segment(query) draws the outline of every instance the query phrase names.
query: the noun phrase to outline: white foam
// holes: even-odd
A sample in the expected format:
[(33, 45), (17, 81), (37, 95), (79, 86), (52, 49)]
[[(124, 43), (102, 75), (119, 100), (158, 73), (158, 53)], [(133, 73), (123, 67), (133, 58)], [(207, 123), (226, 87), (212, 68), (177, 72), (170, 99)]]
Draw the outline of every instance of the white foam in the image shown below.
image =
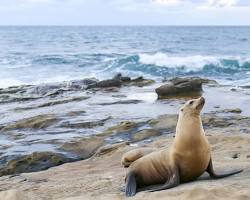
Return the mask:
[(143, 64), (151, 64), (156, 65), (160, 67), (177, 68), (183, 68), (187, 70), (188, 71), (197, 71), (202, 70), (205, 65), (213, 64), (214, 65), (220, 65), (220, 61), (217, 57), (209, 56), (193, 55), (195, 56), (170, 56), (166, 54), (162, 53), (156, 53), (154, 54), (139, 54), (139, 61)]

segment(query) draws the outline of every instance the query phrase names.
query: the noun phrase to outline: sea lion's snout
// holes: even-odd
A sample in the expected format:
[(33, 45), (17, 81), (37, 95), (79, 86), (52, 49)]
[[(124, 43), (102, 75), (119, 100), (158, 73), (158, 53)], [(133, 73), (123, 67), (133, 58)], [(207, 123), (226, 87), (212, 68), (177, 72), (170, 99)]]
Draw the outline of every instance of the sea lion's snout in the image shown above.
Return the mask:
[(202, 109), (205, 103), (205, 98), (203, 97), (201, 97), (198, 99), (198, 103), (196, 108), (200, 110)]

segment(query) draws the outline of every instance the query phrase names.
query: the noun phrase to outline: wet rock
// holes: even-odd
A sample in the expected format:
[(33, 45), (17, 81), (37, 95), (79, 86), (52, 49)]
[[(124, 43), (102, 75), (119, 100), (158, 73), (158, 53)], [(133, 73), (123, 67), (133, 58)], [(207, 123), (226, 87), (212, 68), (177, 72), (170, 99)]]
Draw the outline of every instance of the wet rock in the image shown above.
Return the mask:
[(133, 86), (142, 87), (151, 85), (151, 84), (155, 83), (155, 81), (151, 79), (145, 79), (144, 77), (140, 76), (140, 77), (133, 79), (129, 82), (124, 85)]
[(78, 80), (70, 81), (67, 85), (67, 86), (73, 89), (85, 89), (87, 86), (95, 84), (98, 82), (98, 79), (94, 78), (87, 78), (82, 80)]
[(161, 115), (163, 116), (159, 116), (157, 119), (153, 119), (149, 121), (149, 124), (153, 129), (161, 131), (164, 130), (173, 131), (171, 132), (175, 131), (176, 126), (178, 118), (178, 115)]
[(219, 128), (227, 127), (234, 124), (233, 121), (228, 119), (229, 118), (223, 117), (219, 117), (215, 115), (211, 114), (207, 114), (202, 117), (202, 119), (204, 126), (213, 127), (221, 127)]
[(101, 88), (116, 87), (121, 87), (122, 83), (121, 80), (117, 79), (108, 79), (106, 80), (100, 81), (94, 84), (89, 85), (87, 88), (87, 89), (96, 88)]
[(10, 94), (0, 95), (0, 104), (7, 103), (19, 102), (32, 101), (38, 99), (39, 97), (30, 96), (21, 94), (16, 93), (18, 94)]
[(160, 134), (160, 132), (154, 129), (145, 129), (143, 130), (138, 132), (134, 134), (133, 139), (132, 137), (132, 141), (141, 141), (149, 138), (155, 136), (159, 136)]
[(104, 138), (103, 137), (99, 137), (95, 136), (97, 137), (86, 138), (75, 141), (68, 142), (63, 144), (60, 148), (60, 150), (61, 150), (72, 153), (73, 155), (79, 159), (86, 159), (90, 157), (95, 154), (98, 149), (105, 144)]
[(201, 78), (193, 77), (190, 78), (177, 78), (169, 80), (170, 81), (166, 84), (159, 87), (155, 90), (158, 95), (159, 98), (178, 97), (179, 96), (196, 96), (201, 94), (202, 90), (202, 83), (203, 83)]
[(74, 102), (82, 101), (91, 98), (87, 96), (83, 96), (81, 97), (75, 97), (59, 100), (50, 101), (46, 103), (41, 104), (36, 106), (25, 107), (21, 108), (17, 108), (14, 110), (27, 110), (40, 108), (53, 106), (63, 104)]
[(99, 135), (103, 135), (107, 136), (105, 135), (117, 134), (125, 132), (129, 132), (136, 128), (136, 126), (137, 128), (139, 124), (135, 122), (125, 121), (117, 125), (109, 128)]
[(125, 104), (136, 104), (144, 102), (141, 100), (122, 100), (120, 101), (113, 102), (107, 103), (101, 103), (97, 105), (105, 105), (103, 106), (108, 105)]
[(55, 115), (49, 114), (51, 115), (47, 114), (49, 115), (39, 115), (34, 117), (23, 119), (11, 124), (5, 125), (3, 129), (1, 130), (4, 131), (18, 129), (40, 129), (48, 127), (52, 125), (58, 121), (59, 120)]
[(72, 111), (68, 113), (67, 112), (67, 116), (73, 117), (78, 116), (84, 115), (86, 112), (87, 111), (81, 110), (79, 111)]
[(238, 113), (239, 114), (243, 111), (239, 108), (234, 108), (236, 109), (226, 109), (219, 111), (216, 112), (229, 113)]
[(198, 77), (183, 77), (185, 78), (179, 77), (174, 77), (176, 78), (168, 79), (164, 80), (164, 82), (172, 82), (174, 84), (178, 84), (184, 82), (182, 81), (196, 80), (200, 80), (202, 84), (212, 84), (217, 85), (218, 83), (214, 80), (204, 78)]
[(72, 160), (70, 159), (65, 157), (64, 155), (50, 152), (36, 152), (29, 155), (26, 155), (10, 161), (4, 167), (0, 168), (0, 176), (8, 175), (13, 174), (17, 174), (27, 172), (34, 172), (47, 169), (54, 166), (57, 166), (64, 163), (69, 162)]
[(99, 149), (98, 150), (95, 155), (96, 156), (108, 155), (114, 153), (114, 151), (115, 151), (128, 145), (128, 143), (126, 142), (120, 142), (122, 143), (109, 144), (104, 146)]
[(131, 80), (131, 78), (129, 77), (125, 77), (121, 75), (123, 74), (119, 73), (117, 74), (112, 78), (118, 80), (119, 80), (123, 82), (126, 82)]
[(63, 122), (60, 126), (60, 127), (69, 128), (77, 129), (86, 128), (93, 128), (97, 126), (103, 126), (107, 120), (108, 121), (112, 117), (109, 117), (104, 119), (94, 121), (90, 121), (78, 122), (74, 123), (70, 122)]

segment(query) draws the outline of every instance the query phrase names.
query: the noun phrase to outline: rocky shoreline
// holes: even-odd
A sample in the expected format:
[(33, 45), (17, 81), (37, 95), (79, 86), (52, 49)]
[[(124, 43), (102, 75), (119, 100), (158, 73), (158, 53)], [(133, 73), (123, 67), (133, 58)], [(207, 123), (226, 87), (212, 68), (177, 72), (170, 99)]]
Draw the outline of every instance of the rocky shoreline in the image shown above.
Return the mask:
[[(93, 78), (62, 83), (33, 86), (29, 85), (0, 89), (0, 113), (4, 116), (0, 120), (0, 130), (2, 142), (0, 146), (1, 151), (0, 158), (0, 192), (0, 199), (15, 199), (15, 194), (18, 198), (31, 199), (64, 199), (77, 196), (81, 199), (98, 199), (103, 192), (108, 195), (100, 199), (123, 199), (122, 185), (125, 171), (120, 164), (121, 154), (132, 148), (144, 146), (160, 148), (170, 144), (174, 134), (178, 109), (184, 103), (186, 99), (196, 97), (202, 94), (207, 96), (209, 104), (203, 115), (203, 122), (214, 151), (220, 155), (216, 161), (222, 166), (223, 161), (228, 164), (228, 159), (235, 162), (236, 166), (241, 166), (247, 169), (244, 173), (245, 179), (237, 177), (231, 180), (242, 180), (238, 187), (241, 187), (244, 181), (250, 181), (249, 172), (249, 156), (245, 145), (249, 144), (250, 122), (250, 115), (245, 115), (245, 105), (233, 107), (228, 104), (223, 105), (216, 99), (216, 95), (222, 91), (226, 98), (239, 95), (231, 88), (220, 86), (216, 81), (195, 77), (176, 78), (168, 80), (163, 83), (141, 77), (131, 78), (118, 74), (111, 79), (99, 81)], [(239, 102), (246, 102), (248, 93), (246, 88), (242, 93), (243, 98)], [(159, 194), (152, 194), (151, 198), (162, 199), (164, 192)], [(142, 192), (137, 199), (151, 199)], [(234, 141), (239, 144), (234, 149), (229, 147)], [(72, 172), (79, 180), (69, 176), (72, 170), (77, 172)], [(70, 182), (78, 185), (76, 189), (70, 187)], [(183, 192), (178, 198), (185, 198), (187, 194)], [(235, 199), (245, 199), (240, 197), (236, 194)], [(215, 151), (223, 147), (223, 152)], [(78, 161), (71, 164), (63, 164), (74, 161)], [(22, 174), (26, 172), (34, 172), (36, 173)], [(195, 192), (194, 199), (198, 199)], [(92, 184), (88, 187), (87, 181)], [(47, 190), (45, 194), (41, 189)], [(104, 169), (104, 175), (100, 174)], [(58, 186), (62, 186), (63, 192)], [(250, 195), (246, 192), (247, 198)], [(170, 195), (170, 199), (175, 197)], [(240, 160), (239, 164), (235, 161)], [(206, 181), (205, 185), (210, 183)], [(42, 172), (36, 171), (47, 170)]]

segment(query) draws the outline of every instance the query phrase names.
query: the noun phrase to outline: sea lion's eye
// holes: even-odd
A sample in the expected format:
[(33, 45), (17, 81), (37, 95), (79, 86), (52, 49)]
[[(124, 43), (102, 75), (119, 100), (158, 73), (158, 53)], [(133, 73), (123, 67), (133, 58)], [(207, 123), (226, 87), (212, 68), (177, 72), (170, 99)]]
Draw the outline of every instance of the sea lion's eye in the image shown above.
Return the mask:
[(195, 102), (193, 101), (191, 101), (190, 100), (189, 105), (191, 105)]
[(181, 111), (182, 112), (185, 110), (182, 108)]

